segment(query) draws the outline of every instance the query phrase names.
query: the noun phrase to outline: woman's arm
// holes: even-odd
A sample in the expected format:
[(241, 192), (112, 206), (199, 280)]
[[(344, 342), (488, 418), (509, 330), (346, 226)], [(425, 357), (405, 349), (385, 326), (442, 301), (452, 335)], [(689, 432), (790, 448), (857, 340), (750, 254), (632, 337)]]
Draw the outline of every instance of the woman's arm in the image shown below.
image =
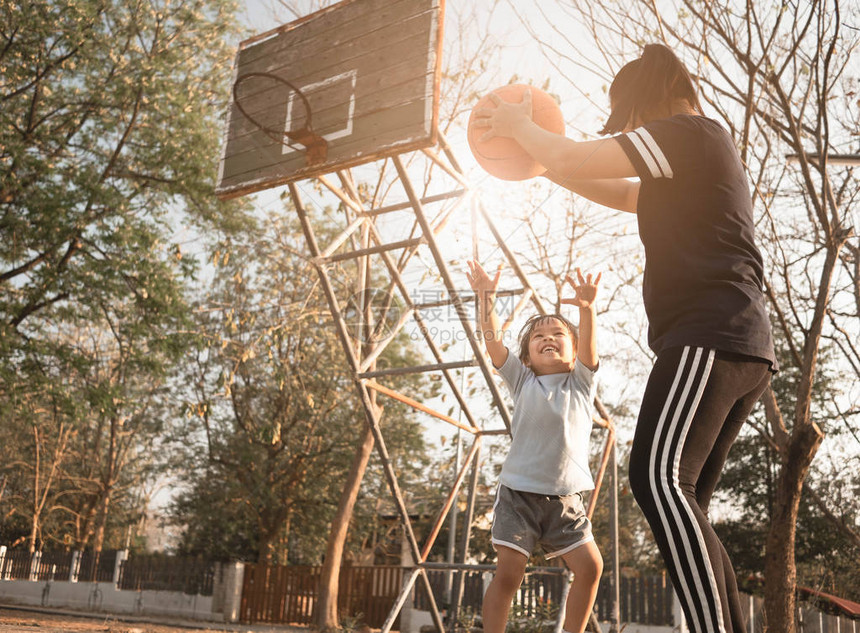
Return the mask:
[(578, 142), (561, 135), (555, 134), (540, 127), (531, 118), (532, 107), (531, 92), (526, 90), (520, 103), (507, 103), (495, 94), (490, 95), (496, 108), (483, 108), (477, 112), (472, 125), (478, 128), (490, 128), (479, 140), (488, 140), (496, 136), (513, 138), (536, 160), (551, 172), (563, 178), (573, 180), (618, 179), (637, 177), (635, 168), (618, 142), (611, 138), (592, 141)]
[(540, 127), (530, 119), (523, 117), (511, 129), (513, 138), (536, 160), (551, 172), (571, 180), (583, 180), (624, 179), (638, 176), (633, 165), (619, 143), (611, 138), (580, 142), (553, 133)]
[(637, 209), (640, 182), (623, 179), (576, 180), (562, 177), (552, 172), (548, 171), (543, 175), (553, 182), (566, 188), (575, 193), (592, 201), (607, 207), (635, 214)]

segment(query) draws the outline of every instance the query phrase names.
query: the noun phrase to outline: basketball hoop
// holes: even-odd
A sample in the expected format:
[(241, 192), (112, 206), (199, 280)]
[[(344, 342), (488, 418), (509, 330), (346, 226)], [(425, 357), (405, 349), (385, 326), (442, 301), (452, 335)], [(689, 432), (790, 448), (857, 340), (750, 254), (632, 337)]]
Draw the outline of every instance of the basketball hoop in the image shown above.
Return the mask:
[(367, 0), (339, 0), (326, 8), (240, 42), (231, 72), (231, 101), (226, 117), (215, 194), (223, 200), (364, 164), (407, 151), (434, 147), (437, 142), (444, 0), (397, 0), (392, 11), (380, 9), (392, 3), (381, 0), (368, 6)]
[[(327, 141), (313, 130), (311, 108), (308, 100), (301, 90), (287, 80), (272, 73), (252, 72), (239, 76), (233, 86), (232, 92), (235, 105), (246, 119), (256, 127), (278, 143), (284, 144), (298, 151), (303, 151), (291, 143), (297, 143), (304, 147), (307, 165), (312, 165), (324, 162), (327, 156)], [(284, 85), (297, 94), (304, 104), (306, 114), (305, 125), (297, 130), (283, 130), (266, 126), (261, 123), (249, 114), (244, 108), (239, 97), (238, 90), (240, 84), (252, 78), (264, 78), (273, 80)]]

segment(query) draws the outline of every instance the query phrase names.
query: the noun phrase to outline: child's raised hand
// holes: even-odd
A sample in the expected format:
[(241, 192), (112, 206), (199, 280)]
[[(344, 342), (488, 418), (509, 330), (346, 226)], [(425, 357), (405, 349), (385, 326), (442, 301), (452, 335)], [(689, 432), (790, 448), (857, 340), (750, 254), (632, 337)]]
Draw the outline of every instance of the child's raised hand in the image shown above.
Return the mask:
[(490, 295), (495, 295), (499, 284), (502, 267), (500, 264), (495, 276), (492, 280), (481, 265), (476, 260), (468, 260), (469, 271), (467, 277), (471, 287), (475, 293), (483, 296)]
[(572, 287), (574, 291), (574, 297), (571, 299), (562, 299), (561, 303), (566, 304), (573, 305), (580, 308), (587, 308), (592, 306), (595, 300), (599, 283), (602, 273), (598, 273), (594, 279), (590, 273), (583, 277), (581, 270), (577, 266), (576, 271), (578, 279), (574, 279), (569, 275), (566, 276), (566, 280)]

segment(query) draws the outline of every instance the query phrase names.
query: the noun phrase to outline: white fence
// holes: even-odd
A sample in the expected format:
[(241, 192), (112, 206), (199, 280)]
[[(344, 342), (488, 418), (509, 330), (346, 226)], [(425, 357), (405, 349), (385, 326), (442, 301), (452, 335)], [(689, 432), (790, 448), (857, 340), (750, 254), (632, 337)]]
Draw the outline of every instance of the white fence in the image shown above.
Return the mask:
[[(81, 564), (87, 558), (81, 553), (70, 551), (67, 562), (53, 562), (51, 557), (38, 552), (32, 554), (10, 550), (0, 545), (0, 602), (16, 605), (74, 609), (93, 612), (153, 616), (166, 616), (208, 621), (235, 622), (239, 621), (244, 573), (244, 563), (216, 564), (205, 594), (174, 590), (160, 590), (148, 588), (159, 584), (135, 581), (136, 588), (120, 589), (121, 574), (129, 554), (124, 551), (112, 552), (103, 559), (99, 570), (96, 560), (87, 577), (94, 580), (84, 582), (80, 580)], [(798, 607), (798, 633), (860, 633), (860, 621), (823, 613), (801, 602)], [(674, 626), (649, 626), (634, 622), (622, 623), (625, 633), (688, 633), (675, 598), (671, 607)], [(766, 633), (763, 599), (742, 593), (742, 602), (748, 624), (747, 633)], [(408, 618), (402, 623), (409, 629), (407, 622), (414, 619), (415, 629), (425, 623), (420, 617)], [(601, 623), (604, 632), (609, 632), (609, 623)], [(420, 611), (410, 615), (420, 616)]]
[[(111, 556), (110, 563), (97, 580), (85, 582), (79, 581), (80, 566), (76, 563), (83, 557), (78, 553), (71, 553), (72, 564), (67, 566), (45, 565), (39, 552), (33, 553), (29, 560), (14, 560), (16, 568), (13, 573), (12, 552), (0, 545), (0, 601), (19, 605), (74, 609), (94, 612), (156, 616), (167, 616), (212, 621), (233, 622), (238, 621), (244, 568), (242, 563), (216, 564), (210, 595), (192, 594), (181, 591), (142, 589), (119, 589), (120, 577), (123, 564), (128, 558), (127, 552), (121, 551)], [(15, 558), (21, 559), (20, 552), (15, 552)]]

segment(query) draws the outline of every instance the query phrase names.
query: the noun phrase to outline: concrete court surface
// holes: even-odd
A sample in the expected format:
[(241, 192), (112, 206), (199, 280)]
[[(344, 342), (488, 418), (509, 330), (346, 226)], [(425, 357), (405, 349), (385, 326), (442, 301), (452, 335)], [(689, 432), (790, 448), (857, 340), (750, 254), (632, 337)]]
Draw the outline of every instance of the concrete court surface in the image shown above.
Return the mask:
[(297, 627), (211, 623), (201, 622), (129, 618), (112, 614), (90, 614), (0, 605), (0, 633), (194, 633), (308, 633), (308, 629)]

